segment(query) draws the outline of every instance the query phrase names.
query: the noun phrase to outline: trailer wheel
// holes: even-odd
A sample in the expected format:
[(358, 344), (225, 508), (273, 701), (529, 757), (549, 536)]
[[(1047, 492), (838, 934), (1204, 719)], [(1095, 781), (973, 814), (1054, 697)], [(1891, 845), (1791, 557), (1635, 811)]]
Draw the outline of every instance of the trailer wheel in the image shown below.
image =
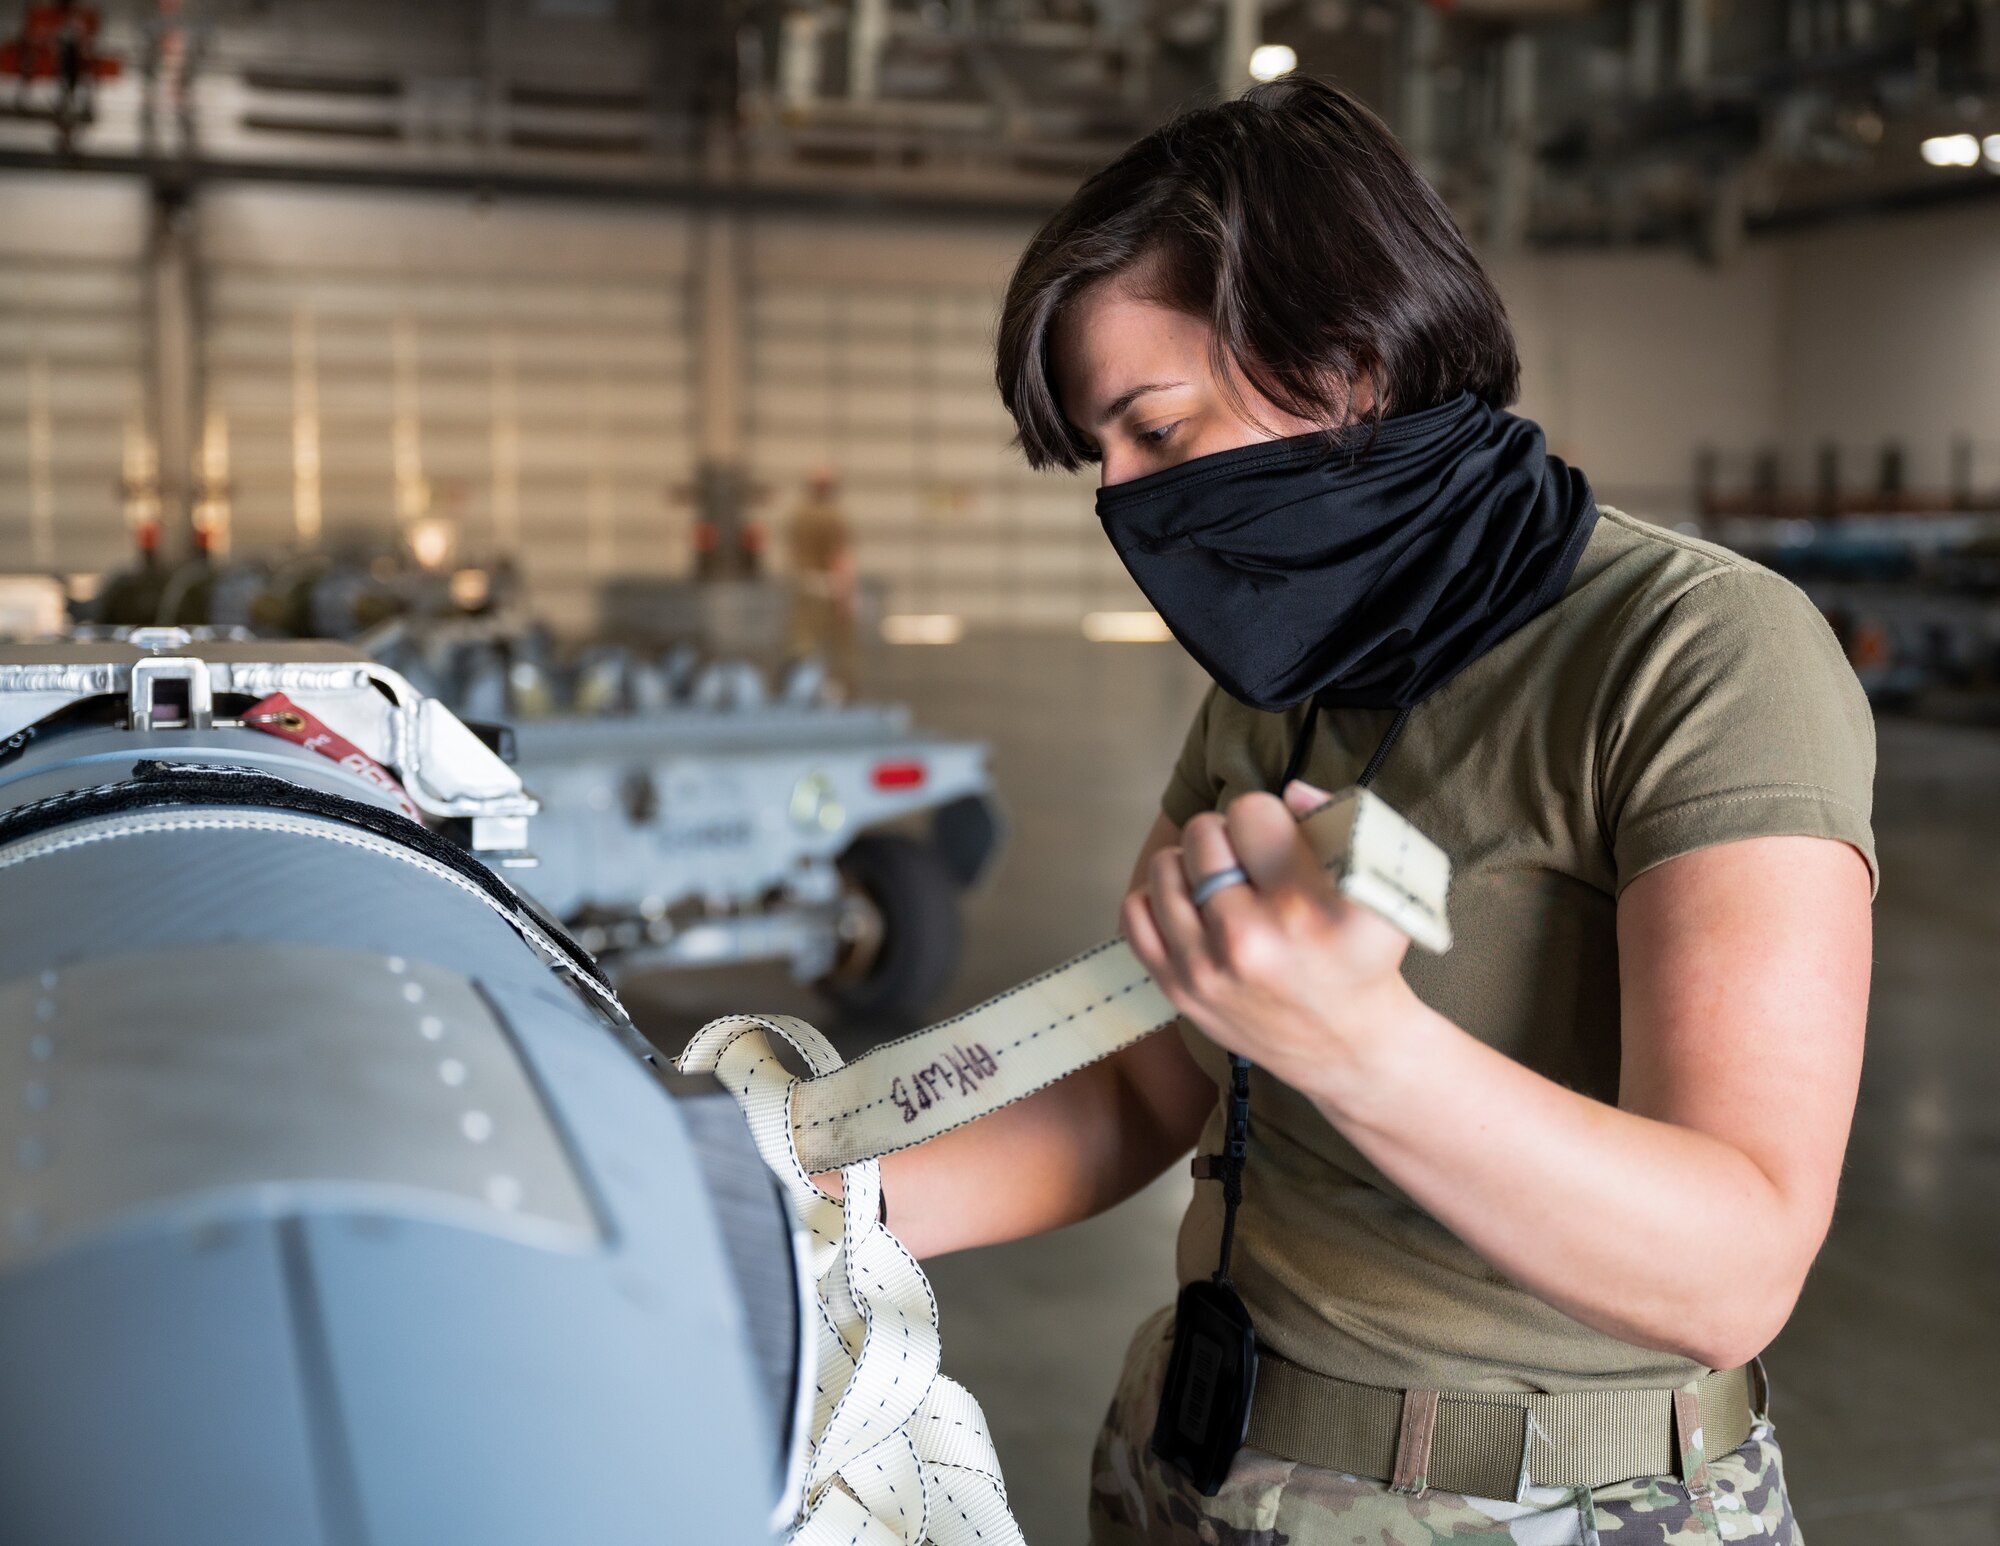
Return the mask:
[(847, 1014), (915, 1021), (946, 986), (958, 963), (963, 940), (957, 888), (942, 857), (931, 846), (902, 835), (877, 833), (861, 836), (838, 860), (848, 891), (851, 927), (846, 927), (840, 960), (820, 986), (832, 1002)]

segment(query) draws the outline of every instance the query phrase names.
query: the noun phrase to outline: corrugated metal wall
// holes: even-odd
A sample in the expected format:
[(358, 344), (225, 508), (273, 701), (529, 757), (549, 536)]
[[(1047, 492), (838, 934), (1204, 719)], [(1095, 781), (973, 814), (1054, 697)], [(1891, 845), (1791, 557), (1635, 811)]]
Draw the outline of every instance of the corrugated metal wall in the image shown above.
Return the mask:
[(386, 546), (411, 523), (442, 517), (468, 560), (516, 554), (532, 580), (573, 600), (612, 573), (678, 572), (686, 568), (691, 469), (685, 287), (678, 285), (510, 276), (384, 276), (316, 270), (255, 269), (224, 264), (213, 271), (207, 353), (209, 414), (227, 432), (236, 552), (266, 554), (299, 544)]
[(92, 571), (120, 561), (128, 548), (120, 485), (128, 475), (145, 477), (141, 340), (141, 282), (138, 261), (17, 254), (0, 257), (0, 569), (28, 571)]
[[(439, 197), (238, 186), (206, 195), (199, 214), (199, 469), (236, 557), (278, 557), (301, 545), (382, 551), (420, 522), (446, 529), (468, 561), (515, 555), (540, 610), (567, 629), (590, 625), (596, 583), (609, 575), (688, 574), (692, 564), (702, 294), (684, 216), (515, 204), (497, 210)], [(1002, 280), (1025, 233), (1010, 228), (946, 234), (853, 221), (815, 224), (769, 219), (744, 222), (740, 295), (741, 439), (755, 517), (771, 530), (773, 567), (783, 569), (785, 523), (815, 466), (837, 469), (863, 573), (882, 584), (891, 610), (956, 613), (971, 624), (1073, 628), (1084, 611), (1140, 604), (1091, 517), (1090, 479), (1036, 476), (1021, 463), (991, 383), (991, 337)], [(147, 477), (141, 366), (141, 218), (108, 230), (100, 220), (73, 253), (10, 253), (21, 226), (0, 234), (0, 566), (17, 570), (114, 568), (130, 555), (120, 482)], [(9, 209), (58, 206), (76, 195), (52, 180), (10, 182)]]
[(991, 351), (997, 292), (987, 286), (773, 278), (754, 285), (748, 303), (748, 456), (754, 481), (767, 491), (765, 507), (779, 527), (806, 477), (816, 465), (837, 470), (862, 572), (886, 584), (889, 606), (901, 612), (953, 612), (972, 624), (1072, 628), (1087, 610), (1138, 605), (1136, 590), (1106, 545), (1092, 513), (1092, 479), (1034, 474), (1010, 445), (1012, 428), (994, 392)]
[[(197, 212), (206, 425), (202, 458), (229, 507), (236, 554), (269, 554), (317, 527), (322, 544), (385, 543), (416, 520), (443, 516), (468, 559), (515, 552), (540, 610), (565, 629), (588, 628), (603, 576), (689, 572), (698, 448), (716, 439), (698, 382), (717, 357), (692, 216), (680, 212), (242, 184), (205, 191)], [(893, 611), (955, 613), (973, 625), (1073, 628), (1084, 613), (1143, 605), (1091, 516), (1091, 478), (1031, 474), (1019, 459), (991, 383), (991, 335), (1000, 294), (1028, 227), (765, 214), (741, 217), (727, 317), (741, 444), (755, 517), (778, 538), (814, 466), (838, 471), (863, 573), (883, 583)], [(1758, 445), (1777, 437), (1781, 252), (1759, 248), (1725, 271), (1698, 270), (1665, 254), (1535, 258), (1497, 269), (1521, 333), (1529, 410), (1589, 471), (1602, 496), (1663, 520), (1686, 513), (1694, 447)], [(0, 190), (0, 568), (82, 570), (116, 565), (127, 551), (120, 486), (146, 478), (141, 269), (148, 198), (136, 182), (10, 175)]]
[(685, 222), (530, 208), (500, 216), (456, 201), (236, 190), (205, 224), (207, 433), (226, 435), (235, 553), (266, 555), (306, 542), (381, 551), (414, 527), (428, 523), (469, 562), (515, 557), (540, 609), (568, 629), (590, 625), (596, 585), (612, 575), (686, 572), (693, 513), (692, 355)]

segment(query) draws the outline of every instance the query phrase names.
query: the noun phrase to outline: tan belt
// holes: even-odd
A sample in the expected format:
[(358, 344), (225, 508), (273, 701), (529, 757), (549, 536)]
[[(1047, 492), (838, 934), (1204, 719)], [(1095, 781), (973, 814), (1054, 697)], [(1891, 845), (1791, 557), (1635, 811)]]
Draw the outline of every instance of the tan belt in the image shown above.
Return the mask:
[[(1719, 1457), (1745, 1442), (1762, 1401), (1761, 1372), (1753, 1364), (1710, 1374), (1679, 1391), (1618, 1389), (1547, 1393), (1446, 1393), (1373, 1387), (1315, 1373), (1266, 1351), (1261, 1355), (1247, 1444), (1284, 1459), (1382, 1481), (1406, 1493), (1432, 1488), (1482, 1498), (1514, 1499), (1523, 1486), (1599, 1487), (1645, 1476), (1683, 1475), (1683, 1452)], [(1682, 1478), (1705, 1486), (1706, 1477)]]

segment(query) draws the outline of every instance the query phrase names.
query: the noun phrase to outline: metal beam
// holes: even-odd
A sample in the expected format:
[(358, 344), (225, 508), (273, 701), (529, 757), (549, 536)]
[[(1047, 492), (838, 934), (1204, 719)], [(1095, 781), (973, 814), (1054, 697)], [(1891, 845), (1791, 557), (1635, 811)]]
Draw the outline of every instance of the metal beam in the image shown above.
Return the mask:
[(1537, 43), (1534, 33), (1524, 30), (1510, 35), (1499, 47), (1499, 86), (1500, 136), (1491, 188), (1488, 239), (1497, 251), (1515, 251), (1525, 244), (1531, 224), (1537, 165), (1535, 151), (1537, 64)]
[(923, 193), (840, 185), (832, 179), (796, 185), (718, 180), (691, 175), (672, 177), (575, 177), (555, 173), (484, 170), (476, 167), (402, 166), (202, 158), (196, 160), (122, 153), (60, 156), (50, 151), (0, 147), (0, 171), (84, 172), (144, 179), (163, 185), (191, 186), (231, 182), (444, 192), (499, 197), (512, 196), (599, 203), (648, 204), (685, 209), (722, 209), (863, 216), (902, 215), (950, 219), (1019, 221), (1044, 217), (1068, 196), (1068, 186), (1052, 186), (1048, 192)]
[(739, 220), (730, 211), (716, 210), (705, 215), (695, 235), (696, 320), (699, 331), (699, 456), (704, 463), (736, 465), (742, 461), (744, 385), (744, 242)]
[(878, 96), (881, 57), (886, 47), (889, 31), (887, 0), (851, 0), (849, 25), (848, 98), (857, 102), (871, 102)]
[(161, 184), (155, 187), (146, 254), (143, 300), (145, 387), (148, 428), (157, 449), (161, 558), (171, 563), (194, 552), (195, 482), (203, 397), (197, 205), (193, 195)]
[(1261, 0), (1225, 0), (1220, 50), (1218, 87), (1221, 96), (1226, 99), (1240, 95), (1251, 86), (1250, 59), (1260, 40), (1261, 26)]
[(1444, 24), (1437, 10), (1427, 4), (1403, 8), (1400, 40), (1400, 122), (1398, 127), (1408, 153), (1426, 179), (1436, 185), (1444, 170), (1438, 147), (1439, 140), (1436, 105), (1436, 83)]
[(1679, 0), (1678, 82), (1689, 89), (1698, 89), (1708, 84), (1712, 63), (1713, 18), (1711, 12), (1712, 0)]

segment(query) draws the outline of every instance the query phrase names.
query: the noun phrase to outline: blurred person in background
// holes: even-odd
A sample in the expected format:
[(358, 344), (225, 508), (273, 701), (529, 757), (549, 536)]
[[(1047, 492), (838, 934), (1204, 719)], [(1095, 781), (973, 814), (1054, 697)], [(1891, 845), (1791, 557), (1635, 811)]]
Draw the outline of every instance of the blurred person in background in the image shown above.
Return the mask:
[(791, 578), (791, 645), (794, 656), (820, 658), (847, 701), (855, 698), (858, 683), (857, 584), (850, 528), (840, 505), (838, 473), (824, 464), (810, 473), (803, 498), (792, 514), (787, 527), (788, 560)]
[[(1180, 1236), (1181, 1303), (1140, 1327), (1098, 1445), (1089, 1515), (1095, 1546), (1317, 1546), (1441, 1540), (1667, 1546), (1798, 1539), (1757, 1356), (1784, 1324), (1828, 1227), (1858, 1086), (1871, 959), (1873, 721), (1829, 628), (1794, 586), (1736, 555), (1605, 507), (1515, 414), (1520, 360), (1499, 296), (1442, 203), (1377, 118), (1336, 89), (1295, 77), (1182, 116), (1090, 179), (1028, 245), (1000, 319), (998, 383), (1031, 464), (1099, 468), (1098, 514), (1114, 547), (1176, 635), (1213, 678), (1141, 853), (1122, 919), (1133, 946), (1183, 1017), (1180, 1026), (883, 1165), (887, 1215), (920, 1256), (1039, 1233), (1112, 1207), (1196, 1148), (1200, 1178)], [(1453, 949), (1432, 957), (1334, 890), (1295, 828), (1328, 789), (1368, 782), (1453, 859)], [(1214, 1353), (1239, 1321), (1255, 1328), (1255, 1391)]]

